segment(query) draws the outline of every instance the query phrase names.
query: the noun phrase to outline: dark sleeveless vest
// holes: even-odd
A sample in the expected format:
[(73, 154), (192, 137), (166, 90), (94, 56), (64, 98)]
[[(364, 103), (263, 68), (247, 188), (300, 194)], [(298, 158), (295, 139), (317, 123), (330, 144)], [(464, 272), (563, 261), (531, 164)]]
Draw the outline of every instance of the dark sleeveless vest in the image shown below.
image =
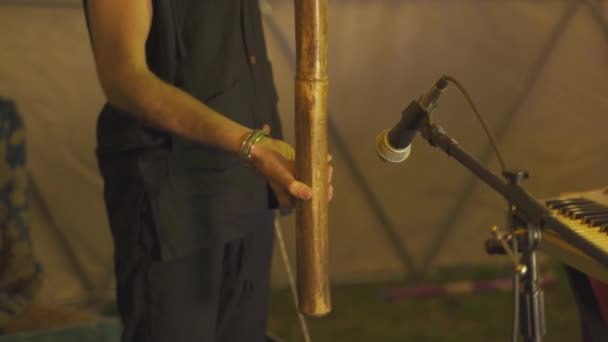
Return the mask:
[[(256, 227), (237, 226), (236, 222), (244, 222), (243, 218), (274, 206), (266, 182), (256, 170), (235, 155), (145, 126), (128, 113), (124, 113), (109, 104), (105, 104), (98, 119), (97, 132), (97, 153), (101, 163), (109, 163), (116, 156), (130, 155), (137, 163), (137, 173), (146, 191), (164, 257), (182, 255), (207, 244), (235, 238)], [(258, 0), (153, 0), (153, 23), (146, 47), (148, 63), (152, 71), (162, 79), (182, 89), (225, 116), (250, 128), (261, 128), (264, 123), (270, 124), (275, 138), (280, 138), (281, 127), (276, 108), (277, 94), (274, 86), (271, 66), (267, 55)]]

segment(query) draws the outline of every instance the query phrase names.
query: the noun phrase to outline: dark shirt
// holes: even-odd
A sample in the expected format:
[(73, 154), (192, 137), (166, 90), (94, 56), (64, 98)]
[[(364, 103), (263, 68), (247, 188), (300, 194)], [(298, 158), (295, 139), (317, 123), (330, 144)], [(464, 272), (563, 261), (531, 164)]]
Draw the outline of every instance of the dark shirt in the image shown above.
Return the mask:
[[(97, 129), (97, 152), (106, 184), (114, 177), (125, 177), (125, 172), (136, 173), (128, 177), (142, 182), (150, 201), (165, 256), (179, 255), (210, 242), (235, 238), (256, 227), (234, 226), (235, 219), (269, 208), (269, 194), (266, 182), (260, 174), (236, 155), (145, 126), (132, 115), (123, 112), (107, 103), (100, 113)], [(280, 138), (281, 127), (276, 108), (277, 94), (273, 82), (272, 68), (267, 55), (258, 0), (152, 0), (154, 6), (151, 31), (146, 44), (146, 53), (150, 69), (162, 79), (185, 91), (225, 116), (250, 128), (261, 128), (264, 123), (270, 124), (275, 137)], [(113, 161), (126, 159), (137, 164), (115, 173), (117, 167), (109, 167)]]

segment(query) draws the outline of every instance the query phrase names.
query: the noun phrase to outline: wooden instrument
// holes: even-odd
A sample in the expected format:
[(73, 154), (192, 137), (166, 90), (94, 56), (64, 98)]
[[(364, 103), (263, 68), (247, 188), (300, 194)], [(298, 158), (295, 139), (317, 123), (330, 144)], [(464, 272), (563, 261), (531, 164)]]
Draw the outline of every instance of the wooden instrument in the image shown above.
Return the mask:
[(328, 264), (328, 236), (327, 225), (328, 221), (327, 180), (328, 165), (327, 130), (327, 98), (328, 86), (327, 63), (327, 0), (295, 0), (296, 59), (297, 65), (295, 87), (296, 178), (312, 187), (313, 195), (311, 200), (298, 202), (296, 209), (296, 222), (297, 274), (299, 311), (303, 314), (311, 316), (323, 316), (331, 311)]
[(587, 245), (581, 244), (575, 245), (552, 230), (550, 226), (545, 227), (540, 249), (546, 253), (588, 275), (608, 283), (608, 267), (585, 252), (586, 247), (593, 246), (600, 248), (608, 255), (608, 189), (580, 193), (573, 193), (546, 201), (547, 206), (558, 220), (583, 239)]

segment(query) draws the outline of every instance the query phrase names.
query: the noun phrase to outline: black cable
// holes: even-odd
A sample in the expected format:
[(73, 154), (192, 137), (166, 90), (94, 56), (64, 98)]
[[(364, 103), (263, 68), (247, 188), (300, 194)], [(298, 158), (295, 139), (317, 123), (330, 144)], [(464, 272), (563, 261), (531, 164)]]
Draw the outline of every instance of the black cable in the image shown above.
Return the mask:
[(479, 112), (471, 97), (467, 91), (464, 87), (459, 81), (452, 77), (448, 75), (444, 75), (442, 78), (453, 83), (461, 92), (471, 107), (474, 113), (477, 117), (483, 128), (488, 138), (498, 160), (500, 164), (502, 171), (505, 172), (506, 168), (504, 161), (499, 151), (496, 143), (485, 121)]

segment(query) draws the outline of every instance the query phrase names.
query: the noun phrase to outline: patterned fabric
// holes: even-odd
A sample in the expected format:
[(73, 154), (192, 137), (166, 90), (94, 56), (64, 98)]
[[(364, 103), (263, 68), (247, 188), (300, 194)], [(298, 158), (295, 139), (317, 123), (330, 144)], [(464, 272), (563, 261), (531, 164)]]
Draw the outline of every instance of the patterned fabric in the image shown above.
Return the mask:
[(41, 268), (35, 259), (28, 229), (28, 184), (25, 166), (25, 135), (22, 121), (13, 102), (5, 99), (0, 98), (0, 327), (26, 308), (31, 301), (41, 282)]

